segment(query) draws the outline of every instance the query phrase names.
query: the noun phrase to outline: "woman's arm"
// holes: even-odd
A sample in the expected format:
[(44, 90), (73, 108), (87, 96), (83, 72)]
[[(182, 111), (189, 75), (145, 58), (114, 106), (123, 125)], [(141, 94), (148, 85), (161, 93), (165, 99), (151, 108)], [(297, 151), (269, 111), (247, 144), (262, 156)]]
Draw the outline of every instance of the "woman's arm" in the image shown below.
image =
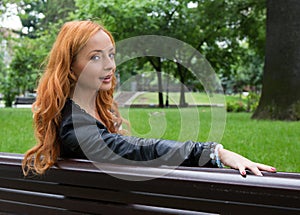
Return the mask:
[(253, 162), (236, 153), (230, 151), (219, 147), (216, 148), (217, 144), (208, 142), (208, 143), (193, 142), (193, 141), (180, 142), (169, 140), (153, 139), (125, 136), (108, 132), (104, 125), (89, 115), (80, 111), (75, 109), (70, 109), (64, 114), (59, 133), (63, 151), (62, 157), (66, 151), (68, 157), (85, 158), (100, 162), (112, 162), (122, 164), (129, 164), (153, 166), (165, 165), (204, 166), (217, 166), (213, 159), (212, 153), (217, 152), (222, 163), (227, 166), (239, 170), (242, 175), (246, 174), (245, 170), (248, 169), (257, 175), (261, 175), (260, 170), (275, 172), (275, 168), (265, 165)]
[(214, 166), (211, 162), (210, 154), (214, 149), (215, 144), (211, 143), (203, 143), (190, 141), (182, 142), (168, 140), (149, 138), (142, 138), (131, 136), (125, 136), (118, 134), (108, 132), (104, 126), (87, 115), (81, 113), (77, 114), (73, 114), (71, 121), (71, 118), (63, 120), (60, 130), (60, 135), (62, 156), (66, 157), (81, 158), (87, 158), (94, 161), (103, 162), (112, 162), (120, 164), (142, 165), (153, 166), (167, 165), (176, 166), (180, 165), (189, 166)]

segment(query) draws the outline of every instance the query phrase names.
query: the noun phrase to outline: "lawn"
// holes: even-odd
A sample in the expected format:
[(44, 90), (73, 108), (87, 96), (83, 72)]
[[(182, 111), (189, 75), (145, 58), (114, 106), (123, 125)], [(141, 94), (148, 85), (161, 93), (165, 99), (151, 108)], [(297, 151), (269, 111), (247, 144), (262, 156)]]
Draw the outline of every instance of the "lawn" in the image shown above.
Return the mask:
[(24, 153), (28, 149), (35, 144), (35, 139), (33, 134), (32, 121), (32, 114), (30, 109), (25, 109), (17, 108), (19, 109), (9, 108), (0, 108), (0, 151), (5, 152), (9, 152)]
[[(198, 93), (200, 92), (186, 92), (185, 94), (185, 98), (186, 102), (190, 105), (209, 104), (223, 104), (224, 106), (224, 98), (225, 98), (223, 94), (215, 94), (214, 96), (210, 97), (204, 92)], [(134, 104), (157, 104), (158, 102), (158, 96), (157, 92), (144, 92), (135, 98), (132, 102)], [(169, 98), (169, 104), (171, 105), (175, 104), (178, 105), (180, 98), (180, 94), (177, 92), (171, 92), (168, 94)], [(240, 96), (230, 96), (230, 98), (228, 97), (231, 100), (238, 100)], [(166, 93), (162, 93), (164, 94), (164, 98), (166, 97)]]
[[(300, 172), (300, 122), (262, 121), (250, 120), (251, 113), (227, 113), (227, 117), (225, 129), (223, 134), (222, 143), (225, 147), (258, 162), (270, 164), (277, 167), (278, 171), (293, 172)], [(211, 113), (210, 108), (184, 108), (179, 110), (174, 108), (166, 109), (149, 108), (145, 109), (134, 108), (128, 109), (122, 108), (121, 111), (125, 118), (129, 119), (131, 123), (131, 131), (133, 135), (144, 137), (164, 138), (183, 141), (189, 139), (197, 141), (207, 141), (211, 125)], [(7, 152), (23, 153), (28, 149), (35, 144), (32, 126), (32, 114), (30, 109), (0, 108), (0, 151)]]

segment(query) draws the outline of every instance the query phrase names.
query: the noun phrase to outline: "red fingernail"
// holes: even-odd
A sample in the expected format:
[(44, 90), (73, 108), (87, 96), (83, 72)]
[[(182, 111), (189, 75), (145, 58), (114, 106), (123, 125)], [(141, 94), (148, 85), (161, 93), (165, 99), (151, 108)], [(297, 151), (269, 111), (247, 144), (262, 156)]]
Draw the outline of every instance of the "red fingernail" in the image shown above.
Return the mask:
[(272, 167), (271, 169), (272, 171), (276, 171), (276, 168)]
[(243, 175), (246, 175), (246, 172), (244, 171), (243, 170), (241, 174)]

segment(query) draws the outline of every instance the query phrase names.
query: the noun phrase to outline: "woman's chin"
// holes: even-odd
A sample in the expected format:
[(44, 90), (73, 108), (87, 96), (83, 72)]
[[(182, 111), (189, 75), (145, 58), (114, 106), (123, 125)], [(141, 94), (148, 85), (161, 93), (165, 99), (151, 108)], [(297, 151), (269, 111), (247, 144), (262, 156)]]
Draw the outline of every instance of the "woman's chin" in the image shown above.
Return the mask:
[(99, 88), (100, 91), (107, 91), (111, 89), (112, 88), (112, 84), (110, 83), (102, 83), (100, 87)]

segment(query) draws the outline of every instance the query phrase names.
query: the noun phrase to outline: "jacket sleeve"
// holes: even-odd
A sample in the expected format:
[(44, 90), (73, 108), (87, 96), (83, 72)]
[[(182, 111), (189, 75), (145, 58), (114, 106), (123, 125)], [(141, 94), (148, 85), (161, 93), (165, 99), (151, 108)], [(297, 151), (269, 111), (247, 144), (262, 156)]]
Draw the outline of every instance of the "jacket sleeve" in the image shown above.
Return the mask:
[(61, 145), (61, 156), (64, 157), (83, 158), (99, 162), (110, 162), (119, 164), (138, 165), (157, 166), (164, 165), (205, 166), (214, 166), (210, 159), (210, 155), (212, 147), (212, 143), (203, 143), (190, 141), (180, 142), (169, 140), (142, 138), (130, 136), (124, 136), (115, 133), (111, 133), (99, 122), (87, 114), (74, 113), (62, 121), (59, 134)]

